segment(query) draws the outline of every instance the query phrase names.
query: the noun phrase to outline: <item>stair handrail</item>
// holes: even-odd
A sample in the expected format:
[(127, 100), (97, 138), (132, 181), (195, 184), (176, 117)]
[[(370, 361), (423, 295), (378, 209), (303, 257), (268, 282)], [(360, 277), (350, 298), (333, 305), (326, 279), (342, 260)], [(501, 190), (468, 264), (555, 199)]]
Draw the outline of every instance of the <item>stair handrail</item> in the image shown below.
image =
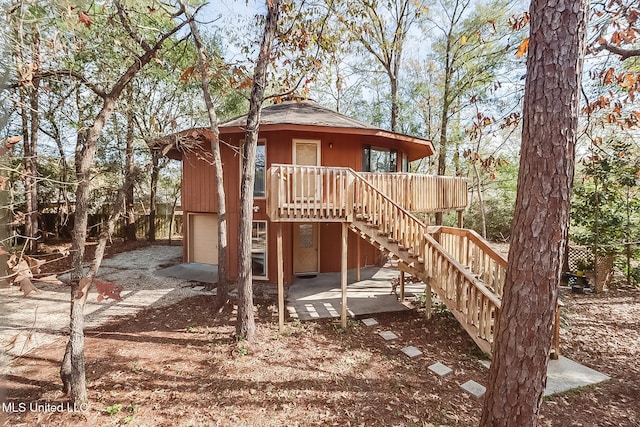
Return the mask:
[[(351, 168), (348, 168), (349, 173), (353, 176), (354, 180), (353, 185), (361, 185), (369, 190), (378, 198), (384, 201), (384, 205), (393, 209), (396, 212), (386, 212), (386, 215), (381, 214), (378, 210), (372, 210), (371, 214), (373, 222), (378, 226), (383, 226), (381, 231), (387, 234), (391, 238), (408, 250), (412, 250), (417, 258), (424, 258), (424, 238), (426, 226), (422, 221), (405, 209), (399, 204), (369, 182), (363, 177)], [(366, 214), (363, 209), (372, 207), (367, 205), (363, 199), (365, 196), (363, 191), (354, 191), (354, 212), (362, 211), (362, 214)], [(404, 218), (411, 223), (404, 227), (399, 227), (400, 218)], [(394, 227), (389, 226), (394, 223)]]
[[(367, 233), (376, 233), (380, 231), (397, 244), (410, 252), (409, 259), (414, 258), (419, 261), (413, 267), (446, 304), (475, 342), (484, 351), (490, 354), (494, 338), (495, 324), (501, 305), (499, 297), (466, 267), (429, 233), (434, 231), (447, 232), (457, 230), (452, 228), (427, 227), (423, 222), (352, 169), (317, 166), (300, 166), (305, 168), (330, 169), (343, 173), (350, 178), (347, 182), (347, 199), (355, 218), (343, 217), (342, 221), (352, 221), (360, 215), (366, 216), (363, 220), (373, 225), (377, 230), (368, 229)], [(295, 169), (296, 165), (271, 165), (277, 168)], [(384, 240), (378, 240), (384, 248)], [(358, 226), (362, 229), (363, 224)]]
[[(422, 277), (448, 307), (462, 326), (481, 349), (491, 355), (495, 331), (495, 324), (501, 305), (499, 297), (451, 254), (428, 232), (429, 228), (420, 220), (408, 212), (393, 200), (354, 171), (354, 182), (362, 183), (379, 197), (385, 200), (386, 204), (403, 213), (403, 215), (391, 214), (396, 221), (381, 220), (380, 225), (393, 223), (396, 229), (402, 228), (399, 223), (401, 217), (405, 216), (420, 225), (418, 231), (420, 238), (419, 248), (413, 247), (414, 256), (422, 258), (423, 263), (421, 268), (413, 267)], [(409, 241), (396, 240), (404, 245), (409, 246)], [(439, 271), (443, 267), (448, 274), (444, 277), (445, 272)], [(390, 230), (382, 229), (385, 234)], [(385, 217), (389, 215), (387, 211)]]
[[(484, 284), (500, 297), (502, 296), (507, 267), (507, 258), (492, 248), (478, 233), (473, 230), (460, 228), (441, 226), (429, 227), (429, 232), (436, 235), (444, 235), (457, 236), (461, 238), (465, 238), (482, 252), (478, 260), (478, 254), (469, 254), (470, 247), (462, 242), (457, 242), (458, 251), (452, 250), (446, 250), (450, 253), (475, 274), (482, 276), (482, 280)], [(465, 249), (465, 254), (459, 253)]]

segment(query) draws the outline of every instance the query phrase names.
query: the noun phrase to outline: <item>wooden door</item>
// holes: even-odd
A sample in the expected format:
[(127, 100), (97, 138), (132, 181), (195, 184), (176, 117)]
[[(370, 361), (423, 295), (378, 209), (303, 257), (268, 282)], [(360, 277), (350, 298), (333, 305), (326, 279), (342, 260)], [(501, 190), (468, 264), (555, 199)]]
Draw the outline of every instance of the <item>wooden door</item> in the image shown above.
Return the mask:
[[(293, 182), (295, 198), (299, 200), (317, 200), (319, 197), (320, 182), (319, 181), (321, 177), (317, 170), (313, 169), (305, 169), (294, 175)], [(320, 166), (320, 141), (316, 140), (303, 140), (293, 139), (293, 162), (296, 165), (313, 166)]]
[(188, 214), (189, 225), (189, 251), (188, 262), (214, 264), (218, 264), (218, 224), (217, 215), (213, 214)]
[(307, 274), (319, 272), (319, 246), (318, 223), (293, 223), (294, 230), (293, 234), (294, 238), (293, 253), (293, 264), (294, 274)]

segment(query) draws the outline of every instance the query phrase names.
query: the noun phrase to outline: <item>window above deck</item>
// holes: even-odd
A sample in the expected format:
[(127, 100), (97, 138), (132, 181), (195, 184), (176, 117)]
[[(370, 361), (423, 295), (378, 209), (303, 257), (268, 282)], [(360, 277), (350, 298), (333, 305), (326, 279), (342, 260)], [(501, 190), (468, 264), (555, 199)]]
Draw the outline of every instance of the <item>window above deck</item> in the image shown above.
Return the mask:
[(392, 149), (367, 145), (363, 146), (362, 165), (362, 172), (396, 172), (398, 169), (398, 151)]

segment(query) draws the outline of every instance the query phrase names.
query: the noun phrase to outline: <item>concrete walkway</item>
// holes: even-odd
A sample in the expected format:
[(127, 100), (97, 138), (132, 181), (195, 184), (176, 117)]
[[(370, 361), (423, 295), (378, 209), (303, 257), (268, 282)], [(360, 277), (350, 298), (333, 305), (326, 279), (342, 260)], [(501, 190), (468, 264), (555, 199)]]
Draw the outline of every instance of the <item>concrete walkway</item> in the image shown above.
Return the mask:
[[(98, 275), (100, 279), (116, 282), (124, 288), (121, 302), (108, 299), (98, 303), (95, 287), (90, 291), (84, 311), (86, 328), (95, 327), (121, 316), (136, 313), (148, 307), (157, 307), (174, 304), (184, 298), (207, 293), (200, 287), (194, 287), (188, 280), (157, 275), (158, 266), (178, 260), (182, 252), (182, 246), (163, 246), (157, 245), (126, 253), (118, 254), (112, 258), (104, 259)], [(38, 283), (39, 292), (34, 292), (25, 298), (17, 286), (0, 289), (0, 372), (0, 376), (7, 373), (13, 360), (40, 346), (47, 344), (68, 334), (70, 302), (70, 291), (68, 286)], [(63, 275), (60, 280), (67, 280)]]

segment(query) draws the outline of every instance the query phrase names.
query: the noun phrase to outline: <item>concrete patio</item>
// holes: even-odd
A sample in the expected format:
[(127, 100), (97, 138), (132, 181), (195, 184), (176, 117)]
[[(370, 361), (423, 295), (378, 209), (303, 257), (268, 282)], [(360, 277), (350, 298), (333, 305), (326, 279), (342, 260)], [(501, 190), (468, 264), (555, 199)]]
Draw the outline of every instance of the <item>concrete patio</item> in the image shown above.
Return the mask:
[[(339, 317), (342, 307), (342, 296), (340, 282), (340, 273), (322, 273), (306, 277), (296, 277), (294, 283), (285, 289), (287, 309), (291, 317), (301, 320), (308, 320)], [(384, 312), (391, 312), (409, 310), (407, 303), (401, 303), (392, 291), (391, 279), (399, 277), (399, 271), (395, 268), (365, 267), (361, 269), (361, 280), (357, 282), (357, 275), (356, 270), (349, 270), (348, 275), (347, 300), (348, 315), (352, 317), (357, 317)], [(173, 277), (203, 283), (215, 283), (217, 279), (217, 266), (213, 265), (196, 263), (176, 265), (162, 269), (157, 272), (160, 276)], [(421, 283), (405, 285), (405, 297), (410, 298), (420, 293), (424, 293), (425, 285)]]

